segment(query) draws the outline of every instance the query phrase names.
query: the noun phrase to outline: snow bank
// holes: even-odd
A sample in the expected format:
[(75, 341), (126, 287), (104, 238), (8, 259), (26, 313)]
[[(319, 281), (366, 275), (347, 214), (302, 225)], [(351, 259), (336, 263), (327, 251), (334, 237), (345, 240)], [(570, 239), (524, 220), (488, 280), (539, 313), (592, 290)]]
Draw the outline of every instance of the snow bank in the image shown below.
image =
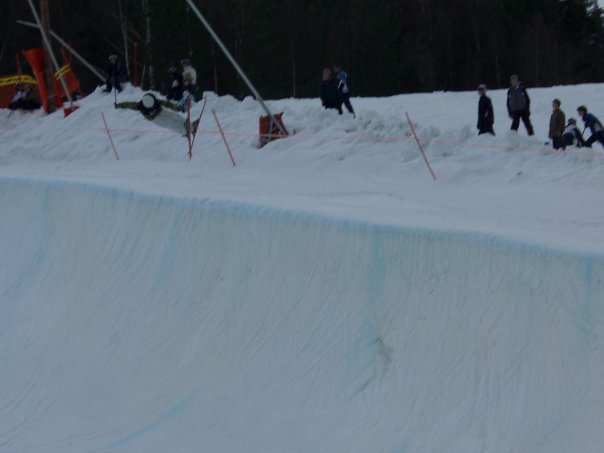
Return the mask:
[(604, 299), (604, 260), (601, 254), (573, 253), (510, 241), (497, 236), (376, 224), (225, 200), (163, 196), (89, 184), (5, 178), (0, 179), (0, 408), (0, 450), (13, 452), (154, 451), (276, 452), (337, 451), (364, 452), (540, 452), (599, 451), (604, 430), (602, 410)]

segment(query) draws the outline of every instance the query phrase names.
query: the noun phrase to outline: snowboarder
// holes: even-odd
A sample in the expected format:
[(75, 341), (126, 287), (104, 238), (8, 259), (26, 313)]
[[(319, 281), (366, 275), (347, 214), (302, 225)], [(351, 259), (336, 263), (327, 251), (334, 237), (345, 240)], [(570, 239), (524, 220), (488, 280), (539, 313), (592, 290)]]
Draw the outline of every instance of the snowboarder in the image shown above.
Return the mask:
[(585, 145), (586, 147), (590, 147), (595, 141), (599, 141), (604, 147), (604, 128), (599, 120), (592, 114), (588, 113), (586, 106), (581, 106), (577, 108), (577, 110), (579, 115), (583, 120), (586, 129), (590, 128), (592, 135), (586, 140)]
[(323, 79), (320, 85), (320, 96), (324, 109), (336, 109), (342, 115), (341, 102), (337, 83), (333, 76), (332, 70), (326, 67), (323, 71)]
[(496, 135), (493, 128), (494, 120), (494, 114), (491, 99), (486, 94), (487, 88), (483, 83), (477, 87), (477, 89), (479, 96), (477, 129), (479, 130), (479, 135), (486, 133)]
[(511, 86), (507, 95), (507, 107), (509, 116), (512, 120), (511, 130), (516, 130), (517, 132), (521, 118), (526, 128), (528, 135), (531, 136), (535, 134), (530, 119), (530, 99), (523, 83), (519, 80), (518, 76), (515, 74), (511, 76), (510, 81)]
[(561, 101), (558, 99), (554, 99), (552, 102), (553, 111), (550, 118), (549, 128), (549, 132), (548, 137), (552, 139), (553, 149), (557, 150), (562, 147), (562, 136), (564, 132), (565, 126), (565, 113), (561, 109)]
[(168, 72), (171, 78), (171, 85), (166, 97), (168, 100), (179, 101), (182, 99), (183, 91), (183, 76), (178, 72), (177, 68), (173, 66), (174, 67), (169, 68)]
[(355, 117), (355, 113), (352, 106), (350, 102), (350, 86), (349, 86), (347, 73), (344, 71), (339, 63), (335, 63), (333, 66), (334, 73), (335, 73), (338, 84), (338, 90), (340, 94), (339, 112), (342, 113), (341, 108), (342, 103), (346, 106), (347, 110)]
[(585, 146), (585, 142), (576, 124), (576, 120), (574, 118), (570, 118), (564, 130), (562, 137), (562, 148), (565, 149), (569, 146), (574, 146), (581, 147)]
[(107, 72), (106, 87), (105, 92), (111, 92), (114, 86), (118, 92), (122, 91), (121, 83), (126, 81), (126, 73), (122, 65), (117, 56), (114, 54), (109, 56), (108, 63)]

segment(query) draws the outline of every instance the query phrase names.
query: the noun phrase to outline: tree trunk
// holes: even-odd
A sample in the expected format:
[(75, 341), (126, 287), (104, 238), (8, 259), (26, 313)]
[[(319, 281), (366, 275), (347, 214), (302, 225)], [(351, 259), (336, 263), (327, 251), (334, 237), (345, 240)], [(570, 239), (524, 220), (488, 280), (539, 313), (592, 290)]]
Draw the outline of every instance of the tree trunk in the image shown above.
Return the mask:
[(292, 81), (292, 97), (295, 98), (297, 93), (296, 92), (297, 80), (296, 59), (295, 48), (293, 39), (291, 39), (290, 42), (290, 53), (291, 59)]
[(211, 49), (213, 68), (214, 90), (215, 93), (218, 94), (218, 71), (216, 55), (216, 49), (214, 41), (212, 41), (211, 45)]
[(143, 14), (145, 18), (145, 55), (146, 65), (148, 69), (149, 81), (149, 88), (154, 90), (155, 86), (154, 73), (153, 59), (152, 44), (151, 21), (151, 16), (149, 4), (149, 0), (142, 0), (142, 4)]
[(124, 47), (124, 59), (126, 71), (129, 76), (130, 74), (129, 49), (128, 43), (128, 39), (126, 22), (125, 17), (123, 13), (122, 0), (118, 0), (119, 15)]

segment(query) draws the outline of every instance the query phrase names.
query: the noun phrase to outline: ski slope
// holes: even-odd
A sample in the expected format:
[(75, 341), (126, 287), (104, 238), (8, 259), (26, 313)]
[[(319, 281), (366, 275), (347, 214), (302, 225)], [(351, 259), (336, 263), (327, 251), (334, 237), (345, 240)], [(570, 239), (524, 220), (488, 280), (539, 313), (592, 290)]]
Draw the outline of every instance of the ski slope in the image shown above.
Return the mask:
[[(0, 452), (309, 452), (598, 452), (604, 442), (604, 343), (604, 151), (596, 145), (591, 152), (554, 153), (539, 142), (546, 140), (551, 99), (559, 96), (569, 117), (578, 104), (587, 104), (596, 115), (603, 99), (600, 84), (530, 90), (536, 139), (508, 132), (504, 90), (490, 93), (495, 106), (497, 137), (474, 136), (477, 96), (473, 93), (431, 93), (379, 99), (353, 99), (358, 118), (322, 111), (316, 99), (271, 101), (295, 136), (256, 148), (258, 104), (207, 94), (208, 106), (221, 120), (238, 165), (232, 168), (211, 115), (204, 113), (191, 162), (181, 133), (152, 124), (133, 111), (113, 110), (113, 97), (94, 92), (70, 115), (0, 114)], [(407, 110), (415, 121), (438, 180), (431, 179), (403, 116)], [(106, 114), (120, 158), (116, 161), (103, 127), (100, 112)], [(139, 100), (142, 92), (130, 87), (120, 100)]]

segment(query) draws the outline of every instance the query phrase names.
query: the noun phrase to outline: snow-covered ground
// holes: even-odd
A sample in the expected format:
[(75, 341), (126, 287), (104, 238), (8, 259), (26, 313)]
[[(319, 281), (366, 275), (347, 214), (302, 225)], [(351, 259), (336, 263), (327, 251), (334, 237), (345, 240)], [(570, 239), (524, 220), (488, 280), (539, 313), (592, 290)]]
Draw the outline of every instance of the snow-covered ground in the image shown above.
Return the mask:
[[(324, 111), (316, 99), (269, 101), (295, 135), (257, 149), (258, 103), (207, 94), (208, 101), (191, 159), (181, 133), (148, 121), (134, 111), (113, 109), (113, 97), (97, 91), (79, 102), (80, 108), (71, 116), (0, 112), (0, 451), (176, 451), (541, 452), (598, 451), (604, 443), (604, 306), (604, 151), (600, 148), (554, 152), (546, 144), (552, 98), (559, 97), (569, 118), (582, 103), (604, 118), (602, 84), (530, 90), (535, 138), (509, 132), (504, 91), (489, 92), (495, 107), (497, 137), (475, 136), (476, 93), (436, 93), (353, 100), (358, 118)], [(405, 111), (410, 113), (438, 179), (432, 180), (406, 122)], [(209, 109), (214, 109), (224, 128), (238, 166), (232, 167)], [(100, 113), (105, 114), (121, 159), (115, 160)], [(118, 101), (139, 100), (143, 92), (129, 87)]]

